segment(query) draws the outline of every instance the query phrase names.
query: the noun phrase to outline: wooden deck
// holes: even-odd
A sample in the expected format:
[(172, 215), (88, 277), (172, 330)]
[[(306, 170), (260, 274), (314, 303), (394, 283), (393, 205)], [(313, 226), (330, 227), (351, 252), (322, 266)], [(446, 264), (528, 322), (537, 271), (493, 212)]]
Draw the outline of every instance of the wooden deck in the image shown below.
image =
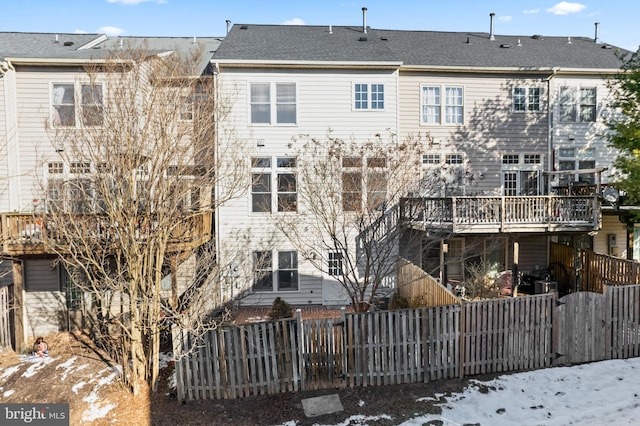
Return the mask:
[[(49, 254), (55, 254), (54, 246), (59, 250), (64, 251), (65, 239), (61, 233), (56, 230), (52, 223), (47, 223), (47, 215), (38, 215), (11, 213), (1, 214), (2, 246), (3, 254), (11, 256)], [(190, 250), (210, 240), (212, 236), (212, 212), (208, 211), (196, 212), (185, 218), (185, 222), (176, 227), (169, 241), (168, 252), (177, 252)], [(100, 244), (108, 244), (113, 243), (117, 240), (117, 236), (112, 227), (105, 225), (105, 219), (96, 214), (79, 214), (72, 219), (78, 224), (79, 231), (75, 233), (100, 242)], [(150, 230), (149, 226), (141, 226), (138, 232), (137, 238), (140, 243), (144, 243)]]
[(600, 229), (601, 225), (600, 201), (597, 195), (583, 196), (569, 196), (548, 195), (544, 196), (488, 196), (433, 198), (406, 198), (401, 201), (400, 221), (419, 229), (438, 229), (457, 234), (475, 234), (505, 232), (532, 233), (573, 232), (588, 232)]

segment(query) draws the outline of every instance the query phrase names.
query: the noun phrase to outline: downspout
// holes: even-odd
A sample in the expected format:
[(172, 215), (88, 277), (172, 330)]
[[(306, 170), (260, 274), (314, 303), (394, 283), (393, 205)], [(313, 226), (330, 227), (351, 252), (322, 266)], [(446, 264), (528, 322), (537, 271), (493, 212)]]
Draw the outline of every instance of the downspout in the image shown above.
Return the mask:
[[(558, 68), (553, 68), (552, 72), (545, 80), (547, 83), (547, 111), (548, 121), (547, 125), (548, 127), (547, 161), (547, 171), (552, 173), (554, 168), (553, 147), (553, 117), (552, 86), (552, 81), (558, 70)], [(550, 194), (551, 190), (551, 179), (549, 179), (547, 183), (547, 194)]]
[[(221, 244), (219, 228), (220, 220), (220, 209), (217, 205), (213, 213), (214, 221), (211, 232), (214, 233), (216, 259), (221, 260)], [(218, 107), (215, 105), (213, 110), (215, 126), (215, 137), (214, 164), (217, 164), (217, 161), (220, 155), (219, 150), (220, 148)], [(220, 72), (218, 63), (212, 60), (211, 63), (213, 70), (213, 80), (215, 97), (214, 102), (218, 102), (220, 98), (219, 93), (219, 76)], [(219, 198), (219, 179), (216, 179), (213, 194), (214, 200), (211, 201), (213, 205)], [(224, 303), (224, 286), (220, 284), (219, 298), (220, 305)], [(236, 297), (232, 293), (231, 297)], [(233, 287), (231, 291), (233, 292)]]

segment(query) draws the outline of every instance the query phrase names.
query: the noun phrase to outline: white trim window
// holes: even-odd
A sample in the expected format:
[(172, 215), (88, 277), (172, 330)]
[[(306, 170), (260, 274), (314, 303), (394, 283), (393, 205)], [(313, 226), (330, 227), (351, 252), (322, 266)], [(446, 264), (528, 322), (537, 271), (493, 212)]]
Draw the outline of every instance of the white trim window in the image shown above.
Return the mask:
[[(596, 153), (595, 148), (585, 148), (579, 149), (575, 147), (559, 147), (557, 152), (558, 156), (558, 170), (563, 171), (570, 171), (592, 169), (596, 168)], [(591, 173), (589, 174), (570, 174), (560, 175), (559, 186), (565, 186), (570, 183), (595, 184), (595, 175)]]
[(426, 195), (431, 196), (447, 196), (464, 195), (466, 190), (468, 163), (463, 153), (457, 153), (435, 152), (422, 155), (422, 182), (420, 191)]
[(513, 87), (513, 112), (541, 112), (541, 89), (538, 87)]
[[(253, 157), (251, 160), (251, 166), (252, 170), (251, 177), (252, 212), (257, 213), (284, 212), (289, 212), (293, 213), (297, 212), (297, 206), (298, 196), (297, 192), (296, 157)], [(271, 166), (275, 163), (275, 167)]]
[(73, 213), (87, 213), (94, 212), (96, 199), (94, 187), (91, 177), (91, 163), (84, 161), (74, 161), (69, 164), (69, 168), (65, 170), (64, 163), (55, 161), (47, 163), (46, 172), (46, 207), (48, 212), (65, 211)]
[[(421, 124), (434, 125), (444, 124), (449, 125), (463, 124), (464, 120), (464, 91), (462, 86), (451, 86), (423, 85), (421, 89)], [(444, 87), (444, 96), (441, 95)]]
[(528, 153), (524, 154), (503, 154), (502, 159), (501, 172), (503, 195), (508, 196), (533, 195), (540, 195), (542, 192), (542, 182), (541, 178), (542, 168), (542, 155), (537, 153)]
[(250, 114), (250, 120), (251, 124), (275, 125), (293, 125), (297, 124), (297, 104), (296, 83), (284, 82), (279, 83), (265, 82), (255, 82), (250, 84), (249, 92)]
[(384, 84), (376, 83), (356, 83), (353, 85), (354, 101), (354, 110), (384, 110), (385, 103), (384, 90)]
[(328, 272), (330, 276), (338, 277), (343, 275), (343, 252), (329, 252), (327, 260), (328, 262)]
[(596, 87), (579, 87), (562, 86), (559, 92), (559, 122), (595, 122), (597, 114), (597, 92)]
[(52, 95), (51, 99), (52, 113), (52, 122), (55, 127), (78, 127), (82, 126), (93, 127), (101, 126), (104, 120), (103, 93), (103, 86), (99, 83), (81, 83), (52, 83)]
[(388, 176), (387, 161), (386, 157), (344, 157), (342, 160), (342, 195), (343, 211), (349, 211), (360, 212), (365, 209), (370, 210), (374, 210), (385, 209), (385, 205), (387, 200), (387, 180)]
[(274, 254), (271, 250), (253, 252), (254, 272), (253, 290), (264, 292), (273, 291), (299, 291), (298, 255), (296, 251), (283, 251), (275, 252), (277, 261), (277, 269), (274, 270)]

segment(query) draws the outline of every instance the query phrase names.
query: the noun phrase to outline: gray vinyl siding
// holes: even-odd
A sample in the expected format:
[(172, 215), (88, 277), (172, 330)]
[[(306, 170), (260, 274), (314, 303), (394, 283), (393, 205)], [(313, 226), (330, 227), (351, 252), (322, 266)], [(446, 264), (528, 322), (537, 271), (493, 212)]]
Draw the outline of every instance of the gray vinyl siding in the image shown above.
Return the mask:
[(32, 259), (24, 261), (24, 283), (25, 289), (24, 298), (25, 332), (28, 338), (34, 338), (39, 335), (45, 335), (57, 332), (64, 329), (67, 321), (65, 294), (60, 291), (59, 272), (57, 266), (52, 268), (53, 259)]
[(59, 291), (61, 289), (59, 271), (57, 265), (54, 265), (55, 259), (33, 259), (33, 260), (24, 260), (24, 282), (25, 292)]
[[(540, 76), (530, 77), (520, 75), (419, 73), (402, 72), (399, 79), (400, 113), (400, 135), (404, 138), (417, 135), (430, 136), (434, 142), (425, 148), (425, 153), (464, 153), (468, 161), (470, 176), (474, 178), (468, 181), (466, 191), (467, 195), (500, 193), (501, 184), (501, 162), (503, 154), (536, 153), (542, 155), (543, 166), (546, 170), (548, 145), (547, 84), (540, 81)], [(421, 90), (422, 85), (445, 87), (450, 86), (463, 87), (463, 125), (429, 125), (421, 123)], [(513, 112), (512, 92), (514, 87), (537, 87), (541, 89), (540, 112)], [(441, 103), (444, 104), (444, 89), (441, 89)]]

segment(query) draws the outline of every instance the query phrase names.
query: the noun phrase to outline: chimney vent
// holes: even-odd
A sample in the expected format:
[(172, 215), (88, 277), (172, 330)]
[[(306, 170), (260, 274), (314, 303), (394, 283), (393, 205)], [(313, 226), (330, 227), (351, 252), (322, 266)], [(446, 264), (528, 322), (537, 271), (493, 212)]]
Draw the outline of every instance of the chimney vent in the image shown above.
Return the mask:
[(494, 21), (495, 13), (491, 12), (493, 13), (490, 13), (490, 35), (489, 39), (491, 40), (495, 40), (494, 29)]
[(226, 22), (226, 33), (228, 34), (230, 30), (231, 22), (232, 21), (228, 19), (224, 22)]
[(599, 22), (595, 22), (594, 27), (595, 25), (595, 32), (594, 39), (594, 43), (598, 43), (598, 38)]
[(367, 9), (366, 7), (362, 7), (363, 17), (363, 33), (367, 34), (367, 28), (366, 15)]

